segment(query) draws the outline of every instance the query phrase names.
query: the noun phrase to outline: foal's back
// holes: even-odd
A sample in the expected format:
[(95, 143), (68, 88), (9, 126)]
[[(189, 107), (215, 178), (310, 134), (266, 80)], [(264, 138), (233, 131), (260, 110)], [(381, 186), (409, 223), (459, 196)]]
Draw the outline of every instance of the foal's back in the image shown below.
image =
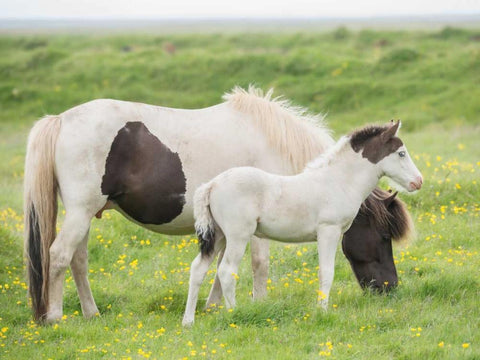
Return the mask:
[(309, 177), (304, 173), (293, 176), (284, 176), (272, 174), (253, 167), (241, 167), (231, 169), (217, 176), (212, 182), (210, 197), (210, 209), (215, 221), (227, 237), (247, 234), (283, 241), (314, 241), (318, 211), (316, 211), (318, 204), (312, 197), (312, 193), (308, 191)]

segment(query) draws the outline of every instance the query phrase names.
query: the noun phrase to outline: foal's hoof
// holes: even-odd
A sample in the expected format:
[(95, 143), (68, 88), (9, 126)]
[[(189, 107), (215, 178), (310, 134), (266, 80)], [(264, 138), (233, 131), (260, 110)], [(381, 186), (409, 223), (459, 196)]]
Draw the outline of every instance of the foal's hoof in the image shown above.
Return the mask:
[(182, 326), (186, 328), (191, 328), (193, 326), (194, 322), (194, 320), (192, 319), (184, 318), (182, 322)]
[(323, 299), (318, 302), (317, 306), (324, 311), (328, 311), (328, 301), (326, 301)]

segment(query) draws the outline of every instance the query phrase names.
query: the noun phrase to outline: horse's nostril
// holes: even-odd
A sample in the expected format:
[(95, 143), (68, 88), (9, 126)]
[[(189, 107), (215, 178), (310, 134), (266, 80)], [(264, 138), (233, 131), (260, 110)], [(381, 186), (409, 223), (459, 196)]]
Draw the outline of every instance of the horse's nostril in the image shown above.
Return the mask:
[(415, 181), (410, 182), (410, 187), (415, 190), (419, 190), (422, 186), (423, 182), (423, 178), (420, 176), (419, 176), (415, 178)]

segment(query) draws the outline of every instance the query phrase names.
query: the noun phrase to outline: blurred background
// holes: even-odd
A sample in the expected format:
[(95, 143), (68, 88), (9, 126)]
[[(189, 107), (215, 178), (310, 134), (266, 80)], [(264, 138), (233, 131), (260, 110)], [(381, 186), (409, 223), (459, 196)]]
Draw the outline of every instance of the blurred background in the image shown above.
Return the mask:
[(138, 1), (22, 1), (2, 2), (0, 23), (1, 43), (0, 76), (1, 122), (30, 122), (46, 113), (58, 113), (93, 98), (106, 97), (176, 107), (195, 108), (220, 103), (222, 94), (236, 85), (244, 86), (254, 83), (265, 90), (274, 86), (277, 95), (283, 95), (315, 112), (328, 113), (333, 129), (344, 131), (359, 121), (368, 122), (401, 117), (409, 129), (435, 122), (473, 123), (478, 121), (480, 88), (476, 86), (480, 69), (480, 2), (472, 0), (454, 1), (349, 1), (254, 1), (228, 2), (219, 0), (162, 2)]

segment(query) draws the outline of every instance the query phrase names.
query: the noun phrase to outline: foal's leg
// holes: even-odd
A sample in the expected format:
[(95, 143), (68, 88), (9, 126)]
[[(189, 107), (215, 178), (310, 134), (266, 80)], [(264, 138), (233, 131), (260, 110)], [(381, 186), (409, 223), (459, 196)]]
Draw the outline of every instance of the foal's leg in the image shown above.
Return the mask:
[(206, 308), (208, 308), (213, 305), (217, 304), (217, 305), (221, 303), (222, 297), (222, 290), (220, 282), (218, 275), (218, 269), (220, 265), (223, 258), (224, 253), (224, 249), (222, 249), (219, 253), (217, 261), (217, 272), (215, 276), (214, 283), (210, 291), (206, 304)]
[(214, 251), (209, 255), (202, 255), (200, 252), (193, 261), (191, 265), (190, 273), (189, 288), (186, 307), (182, 323), (185, 326), (193, 325), (199, 290), (210, 265), (218, 252), (224, 247), (224, 239), (223, 235), (216, 238)]
[(251, 255), (253, 275), (253, 299), (255, 300), (260, 299), (266, 297), (267, 293), (267, 284), (269, 265), (269, 241), (265, 239), (261, 239), (255, 236), (253, 236), (251, 244)]
[(225, 299), (226, 307), (231, 308), (235, 307), (235, 293), (236, 279), (240, 262), (245, 252), (247, 245), (251, 238), (251, 232), (250, 234), (241, 236), (232, 236), (226, 235), (226, 240), (227, 242), (224, 256), (218, 270), (218, 274)]
[(333, 282), (336, 250), (341, 236), (341, 227), (334, 225), (321, 225), (317, 231), (317, 239), (319, 263), (319, 272), (318, 270), (319, 285), (318, 304), (326, 310), (328, 306), (329, 293)]
[(88, 232), (90, 224), (91, 216), (87, 215), (85, 211), (76, 209), (68, 210), (61, 230), (52, 244), (49, 251), (50, 257), (48, 291), (48, 306), (46, 320), (50, 322), (60, 319), (63, 314), (63, 287), (65, 272), (70, 263), (75, 252), (82, 241), (86, 236)]
[(99, 312), (93, 297), (88, 279), (88, 256), (87, 252), (88, 234), (88, 230), (87, 233), (75, 252), (70, 264), (72, 272), (77, 288), (83, 315), (86, 319), (95, 316)]
[[(269, 244), (268, 240), (261, 239), (254, 236), (253, 235), (251, 245), (252, 270), (253, 272), (253, 299), (255, 300), (263, 298), (267, 296), (267, 285), (269, 262)], [(218, 269), (223, 257), (224, 251), (220, 251), (217, 262), (217, 273), (206, 304), (206, 309), (214, 304), (221, 304), (222, 290), (218, 274)]]

